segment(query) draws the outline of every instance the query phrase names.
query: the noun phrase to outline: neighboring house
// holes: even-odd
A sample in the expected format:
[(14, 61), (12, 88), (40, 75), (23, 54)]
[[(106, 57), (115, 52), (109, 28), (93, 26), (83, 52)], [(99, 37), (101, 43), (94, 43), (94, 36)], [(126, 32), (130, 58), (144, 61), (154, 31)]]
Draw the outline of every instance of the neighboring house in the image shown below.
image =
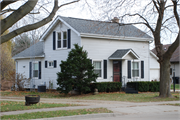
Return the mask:
[(157, 60), (158, 60), (158, 56), (157, 58), (156, 54), (154, 54), (151, 50), (150, 53), (150, 58), (149, 56), (150, 62), (150, 81), (159, 81), (160, 79), (160, 66)]
[(149, 45), (153, 39), (148, 35), (132, 25), (128, 25), (124, 26), (122, 23), (120, 27), (117, 19), (113, 22), (106, 22), (89, 20), (74, 18), (58, 16), (52, 23), (40, 38), (40, 42), (34, 45), (13, 57), (16, 62), (16, 71), (19, 73), (24, 73), (25, 76), (33, 79), (31, 85), (36, 85), (36, 89), (39, 84), (44, 83), (49, 87), (49, 81), (53, 81), (53, 89), (58, 87), (56, 83), (57, 75), (55, 74), (61, 70), (59, 64), (67, 59), (68, 53), (72, 48), (74, 48), (73, 44), (77, 43), (79, 45), (84, 47), (82, 48), (88, 52), (88, 58), (91, 59), (92, 63), (94, 66), (95, 71), (98, 75), (97, 82), (103, 82), (114, 81), (118, 82), (131, 81), (150, 81), (150, 50)]
[[(179, 50), (180, 52), (180, 47), (178, 47), (174, 52), (171, 57), (170, 61), (171, 65), (170, 70), (170, 76), (172, 80), (173, 75), (177, 78), (175, 79), (179, 79), (180, 75), (180, 68), (179, 64), (180, 54)], [(168, 50), (168, 49), (171, 44), (165, 44), (167, 45), (163, 45), (163, 48), (165, 51)], [(154, 49), (156, 48), (152, 49), (152, 52), (155, 54), (157, 54), (156, 50)], [(177, 82), (179, 80), (176, 80), (176, 84)]]

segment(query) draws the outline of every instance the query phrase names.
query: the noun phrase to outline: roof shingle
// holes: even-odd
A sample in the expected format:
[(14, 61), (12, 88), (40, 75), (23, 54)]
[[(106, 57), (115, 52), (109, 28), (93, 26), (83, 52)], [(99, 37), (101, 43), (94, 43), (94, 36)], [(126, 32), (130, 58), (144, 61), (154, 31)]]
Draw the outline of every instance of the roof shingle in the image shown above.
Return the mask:
[(38, 57), (42, 57), (44, 55), (43, 46), (43, 42), (39, 42), (26, 49), (18, 54), (12, 57), (15, 58), (26, 58), (34, 56)]

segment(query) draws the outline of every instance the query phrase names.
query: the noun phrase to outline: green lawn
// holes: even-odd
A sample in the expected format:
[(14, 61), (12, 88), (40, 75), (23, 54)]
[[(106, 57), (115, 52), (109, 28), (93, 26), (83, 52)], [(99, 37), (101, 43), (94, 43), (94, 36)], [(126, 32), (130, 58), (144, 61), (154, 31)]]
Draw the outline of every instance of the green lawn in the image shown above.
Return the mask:
[(173, 96), (177, 96), (174, 98), (157, 98), (159, 94), (158, 92), (152, 93), (148, 93), (148, 92), (146, 93), (133, 94), (117, 93), (107, 93), (95, 95), (79, 96), (72, 97), (70, 98), (77, 99), (93, 100), (103, 100), (118, 101), (134, 102), (150, 102), (165, 101), (170, 101), (179, 100), (179, 93), (172, 93)]
[(75, 104), (67, 104), (51, 103), (39, 103), (28, 106), (25, 106), (25, 102), (8, 101), (7, 101), (1, 101), (1, 112), (13, 111), (22, 110), (35, 109), (46, 108), (61, 107), (76, 106), (78, 105)]
[[(180, 90), (180, 84), (175, 84), (175, 90)], [(173, 84), (171, 84), (171, 89), (174, 89)]]
[(101, 93), (97, 95), (88, 94), (73, 96), (65, 96), (61, 94), (57, 93), (51, 93), (45, 92), (47, 93), (31, 92), (1, 92), (1, 95), (4, 96), (19, 96), (24, 97), (26, 95), (33, 94), (37, 94), (41, 96), (41, 98), (60, 98), (76, 99), (93, 100), (105, 100), (118, 101), (135, 102), (148, 102), (165, 101), (170, 101), (179, 100), (179, 93), (170, 93), (176, 98), (157, 98), (159, 94), (158, 92), (147, 92), (136, 94), (125, 94), (124, 92), (108, 93)]
[(31, 119), (46, 118), (57, 117), (66, 116), (79, 115), (88, 114), (103, 113), (111, 113), (113, 112), (105, 108), (95, 108), (91, 109), (86, 109), (70, 110), (62, 110), (56, 111), (40, 112), (27, 113), (15, 115), (7, 115), (1, 116), (1, 118), (2, 120), (5, 119), (14, 119), (12, 120), (17, 119)]

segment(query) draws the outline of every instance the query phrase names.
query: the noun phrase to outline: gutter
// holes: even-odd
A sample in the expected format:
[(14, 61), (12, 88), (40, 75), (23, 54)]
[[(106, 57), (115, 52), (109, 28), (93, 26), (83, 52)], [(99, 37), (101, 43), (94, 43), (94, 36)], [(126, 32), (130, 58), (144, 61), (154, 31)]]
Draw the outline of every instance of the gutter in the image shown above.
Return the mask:
[(18, 59), (23, 59), (35, 57), (36, 58), (44, 58), (46, 56), (44, 55), (40, 56), (33, 56), (21, 57), (13, 57), (11, 58), (15, 60)]
[(81, 33), (80, 35), (81, 37), (94, 38), (107, 39), (118, 40), (122, 40), (137, 41), (147, 41), (152, 43), (153, 41), (153, 39), (151, 38), (147, 38), (133, 37), (118, 36), (109, 35), (105, 35), (93, 34), (85, 33)]

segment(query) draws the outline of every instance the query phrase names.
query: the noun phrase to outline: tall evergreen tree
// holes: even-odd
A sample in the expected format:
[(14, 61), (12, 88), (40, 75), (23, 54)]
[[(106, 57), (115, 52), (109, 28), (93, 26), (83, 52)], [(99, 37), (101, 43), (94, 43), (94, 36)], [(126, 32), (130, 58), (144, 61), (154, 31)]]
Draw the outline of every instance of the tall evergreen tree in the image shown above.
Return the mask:
[(60, 86), (56, 89), (58, 90), (62, 93), (68, 94), (70, 91), (75, 89), (76, 90), (80, 93), (84, 93), (91, 90), (90, 89), (89, 84), (92, 82), (96, 82), (98, 75), (94, 73), (94, 67), (90, 61), (91, 60), (87, 58), (88, 53), (82, 49), (84, 48), (77, 45), (79, 44), (74, 44), (75, 48), (70, 51), (68, 55), (68, 57), (66, 61), (61, 61), (60, 68), (61, 66), (61, 72), (59, 72), (57, 73), (58, 77), (57, 81), (57, 85), (59, 85)]

